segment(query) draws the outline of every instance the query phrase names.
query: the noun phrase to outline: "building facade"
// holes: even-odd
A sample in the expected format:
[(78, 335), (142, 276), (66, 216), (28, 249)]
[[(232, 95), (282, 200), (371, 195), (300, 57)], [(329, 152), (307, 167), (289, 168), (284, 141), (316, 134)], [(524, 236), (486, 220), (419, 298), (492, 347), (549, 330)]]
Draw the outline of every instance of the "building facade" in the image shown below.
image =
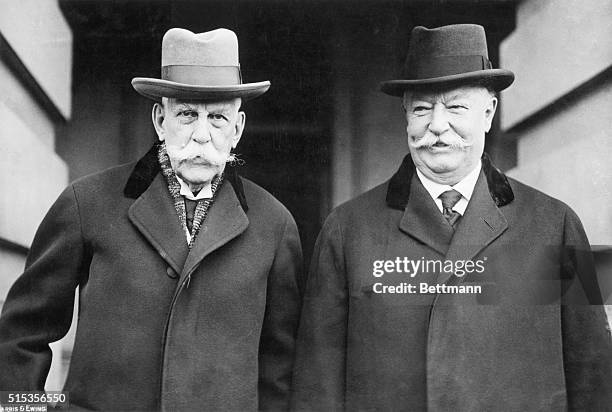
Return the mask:
[[(0, 243), (0, 307), (3, 302), (10, 286), (23, 269), (28, 249), (38, 225), (53, 202), (68, 183), (69, 177), (69, 165), (56, 153), (57, 129), (70, 120), (72, 108), (72, 32), (56, 1), (22, 0), (18, 1), (2, 0), (0, 4), (0, 127)], [(66, 339), (53, 345), (54, 363), (48, 379), (49, 388), (58, 389), (62, 386), (63, 375), (69, 360), (71, 339), (69, 335)]]

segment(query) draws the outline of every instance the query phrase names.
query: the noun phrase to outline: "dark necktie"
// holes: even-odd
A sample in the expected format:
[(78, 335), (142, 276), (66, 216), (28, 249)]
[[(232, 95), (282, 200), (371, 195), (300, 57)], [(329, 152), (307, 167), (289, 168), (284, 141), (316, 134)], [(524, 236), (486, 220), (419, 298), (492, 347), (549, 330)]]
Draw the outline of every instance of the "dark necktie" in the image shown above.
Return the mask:
[(455, 190), (449, 190), (442, 193), (439, 197), (441, 199), (443, 208), (443, 214), (451, 226), (455, 229), (458, 221), (461, 216), (458, 212), (451, 210), (462, 197), (461, 193)]
[(193, 222), (196, 207), (198, 202), (193, 200), (188, 199), (184, 196), (186, 216), (186, 222), (188, 229), (190, 233), (192, 232)]

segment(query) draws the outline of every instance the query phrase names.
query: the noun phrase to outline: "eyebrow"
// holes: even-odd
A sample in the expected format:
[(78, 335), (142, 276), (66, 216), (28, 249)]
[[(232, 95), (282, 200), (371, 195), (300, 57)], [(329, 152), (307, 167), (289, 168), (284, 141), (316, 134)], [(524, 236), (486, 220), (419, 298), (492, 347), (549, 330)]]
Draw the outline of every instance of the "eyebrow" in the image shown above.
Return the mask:
[[(209, 103), (204, 105), (208, 112), (220, 113), (225, 114), (231, 114), (233, 106), (231, 103)], [(193, 103), (186, 101), (175, 101), (173, 108), (174, 111), (179, 111), (187, 109), (190, 110), (197, 110), (198, 103)]]
[[(211, 112), (218, 113), (227, 114), (231, 113), (232, 109), (232, 105), (228, 104), (218, 104), (214, 103), (216, 104), (206, 105), (207, 112)], [(207, 107), (210, 106), (212, 107)]]
[[(411, 98), (409, 102), (409, 106), (413, 107), (415, 104), (424, 103), (432, 104), (433, 102), (438, 100), (438, 96), (422, 95), (414, 94)], [(442, 99), (442, 101), (446, 102), (450, 102), (466, 98), (466, 93), (462, 92), (458, 92)]]

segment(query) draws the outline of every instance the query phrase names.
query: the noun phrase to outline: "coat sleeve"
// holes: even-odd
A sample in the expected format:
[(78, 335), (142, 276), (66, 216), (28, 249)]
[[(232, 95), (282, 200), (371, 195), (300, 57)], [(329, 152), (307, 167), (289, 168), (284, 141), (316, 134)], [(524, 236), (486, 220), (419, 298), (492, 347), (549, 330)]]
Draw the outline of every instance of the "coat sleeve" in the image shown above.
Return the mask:
[(298, 230), (293, 218), (289, 215), (286, 220), (282, 237), (277, 247), (277, 252), (271, 269), (268, 276), (266, 306), (259, 349), (259, 410), (266, 411), (286, 411), (289, 407), (291, 380), (295, 351), (295, 344), (301, 301), (298, 283), (303, 270), (302, 250)]
[(340, 226), (332, 213), (324, 225), (315, 245), (305, 292), (304, 301), (298, 335), (298, 343), (294, 373), (292, 410), (301, 411), (329, 411), (344, 410), (345, 392), (347, 322), (348, 316), (348, 291), (345, 271), (342, 235)]
[(78, 207), (72, 186), (65, 190), (51, 208), (38, 229), (27, 258), (25, 271), (16, 281), (10, 290), (3, 306), (0, 323), (0, 390), (43, 390), (51, 361), (51, 353), (49, 343), (58, 340), (66, 334), (71, 324), (73, 310), (75, 290), (84, 267), (84, 249), (81, 234)]
[(593, 258), (587, 238), (579, 219), (570, 209), (565, 218), (564, 242), (565, 248), (563, 267), (566, 285), (561, 308), (564, 364), (569, 411), (594, 410), (607, 410), (612, 404), (612, 340), (597, 280)]

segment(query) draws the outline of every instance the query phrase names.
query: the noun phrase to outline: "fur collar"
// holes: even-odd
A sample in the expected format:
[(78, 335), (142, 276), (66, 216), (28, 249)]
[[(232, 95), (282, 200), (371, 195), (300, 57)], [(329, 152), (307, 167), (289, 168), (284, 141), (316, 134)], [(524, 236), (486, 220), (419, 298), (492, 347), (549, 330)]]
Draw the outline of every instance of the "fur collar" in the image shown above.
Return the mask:
[[(400, 210), (404, 210), (408, 202), (410, 191), (410, 187), (412, 176), (415, 172), (415, 167), (410, 154), (407, 154), (398, 170), (391, 178), (388, 187), (386, 199), (388, 206)], [(497, 207), (505, 206), (514, 200), (514, 195), (507, 178), (502, 172), (493, 165), (488, 155), (483, 152), (482, 161), (482, 169), (485, 175), (489, 189), (489, 192)]]
[[(129, 198), (136, 199), (148, 188), (156, 176), (161, 170), (157, 157), (157, 144), (155, 144), (136, 164), (124, 188), (124, 195)], [(247, 213), (248, 207), (241, 179), (237, 172), (235, 167), (228, 166), (225, 170), (225, 179), (230, 182), (243, 209)]]

